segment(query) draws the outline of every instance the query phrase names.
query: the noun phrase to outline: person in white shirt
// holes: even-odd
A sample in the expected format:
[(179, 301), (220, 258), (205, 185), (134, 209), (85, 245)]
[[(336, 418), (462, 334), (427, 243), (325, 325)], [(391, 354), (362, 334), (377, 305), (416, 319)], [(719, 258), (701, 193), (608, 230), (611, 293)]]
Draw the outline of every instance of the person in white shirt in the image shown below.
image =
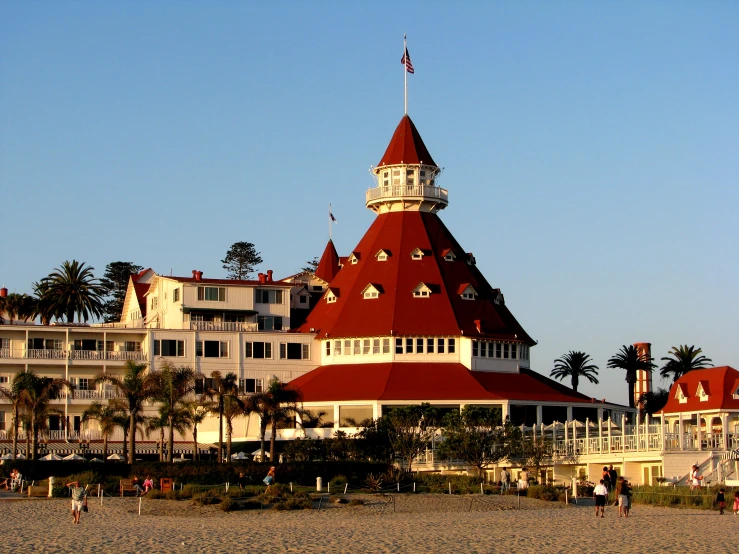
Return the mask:
[(701, 486), (701, 482), (703, 477), (699, 475), (698, 466), (693, 464), (692, 469), (690, 476), (690, 490), (699, 489)]
[(596, 516), (597, 518), (600, 510), (600, 517), (604, 517), (604, 510), (606, 501), (608, 494), (608, 490), (603, 479), (601, 479), (599, 484), (595, 486), (593, 494), (595, 501)]

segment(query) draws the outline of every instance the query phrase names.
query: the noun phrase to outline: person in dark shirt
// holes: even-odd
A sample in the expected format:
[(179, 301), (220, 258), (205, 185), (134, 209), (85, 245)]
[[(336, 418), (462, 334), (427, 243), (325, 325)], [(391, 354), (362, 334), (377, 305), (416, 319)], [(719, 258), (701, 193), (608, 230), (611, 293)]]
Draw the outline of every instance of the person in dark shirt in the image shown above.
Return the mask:
[(618, 494), (619, 502), (619, 516), (629, 517), (631, 489), (628, 483), (629, 482), (622, 477), (619, 480), (620, 485), (619, 486)]
[(724, 513), (726, 503), (725, 502), (725, 492), (724, 488), (722, 488), (718, 491), (716, 501), (718, 505), (720, 511), (720, 515), (723, 515)]
[[(618, 478), (617, 471), (614, 469), (612, 463), (608, 469), (609, 480), (611, 484), (611, 488), (615, 490), (616, 486), (618, 482)], [(616, 502), (614, 505), (617, 505), (617, 497), (617, 493), (614, 493), (614, 495)]]

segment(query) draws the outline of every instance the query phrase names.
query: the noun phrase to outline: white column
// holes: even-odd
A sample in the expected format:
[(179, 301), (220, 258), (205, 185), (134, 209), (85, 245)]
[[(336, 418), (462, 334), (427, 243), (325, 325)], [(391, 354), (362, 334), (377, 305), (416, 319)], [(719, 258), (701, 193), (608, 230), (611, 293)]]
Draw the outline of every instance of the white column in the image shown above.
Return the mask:
[(567, 421), (572, 421), (573, 417), (573, 411), (572, 406), (568, 406), (567, 409)]
[(621, 424), (622, 430), (622, 452), (625, 452), (626, 446), (626, 442), (625, 423), (626, 419), (625, 417), (626, 413), (623, 413), (622, 416), (622, 426)]
[(680, 450), (684, 450), (685, 445), (684, 444), (683, 420), (683, 416), (682, 418), (683, 413), (679, 411), (678, 420), (678, 430), (679, 446)]
[(661, 451), (662, 451), (666, 450), (665, 443), (665, 417), (664, 412), (663, 412), (660, 419), (660, 437)]
[(727, 452), (728, 448), (728, 413), (721, 414), (722, 428), (722, 449)]
[(589, 418), (586, 418), (585, 425), (585, 455), (589, 454)]
[(610, 415), (607, 421), (608, 444), (608, 450), (609, 454), (612, 449), (612, 444), (611, 439), (612, 441), (611, 431), (611, 427), (612, 421)]
[(602, 427), (603, 423), (602, 416), (602, 411), (603, 410), (599, 409), (598, 430), (598, 452), (602, 453), (603, 451), (603, 446)]
[(542, 424), (543, 420), (543, 406), (541, 405), (537, 405), (536, 408), (536, 423), (538, 424)]
[(505, 421), (506, 417), (510, 416), (509, 415), (509, 403), (505, 403), (501, 405), (501, 412), (502, 420)]
[(640, 416), (641, 412), (639, 409), (636, 413), (636, 430), (635, 434), (636, 446), (637, 453), (640, 449), (640, 445), (639, 441), (640, 437), (639, 427), (641, 423), (641, 419)]
[(339, 406), (340, 405), (336, 404), (333, 406), (334, 410), (334, 429), (338, 429), (340, 426), (340, 422), (339, 418), (340, 414)]
[(700, 413), (696, 413), (697, 419), (697, 449), (702, 452), (702, 439), (701, 422), (702, 418)]

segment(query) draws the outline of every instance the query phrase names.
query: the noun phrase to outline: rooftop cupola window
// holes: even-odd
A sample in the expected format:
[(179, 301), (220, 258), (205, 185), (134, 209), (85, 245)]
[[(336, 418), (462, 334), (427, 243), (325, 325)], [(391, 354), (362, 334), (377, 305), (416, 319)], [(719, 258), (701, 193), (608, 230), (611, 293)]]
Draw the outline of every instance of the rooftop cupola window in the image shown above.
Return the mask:
[(326, 292), (325, 297), (327, 303), (336, 303), (337, 300), (339, 296), (339, 289), (333, 289), (329, 288)]
[(359, 262), (360, 256), (360, 254), (356, 252), (352, 252), (348, 259), (348, 260), (351, 265), (355, 265)]
[(476, 260), (473, 254), (471, 253), (467, 253), (467, 264), (473, 266), (471, 265), (476, 265)]
[(413, 291), (413, 296), (416, 298), (427, 298), (432, 294), (432, 289), (424, 283), (420, 282)]
[(377, 299), (383, 291), (381, 285), (370, 283), (362, 290), (362, 295), (364, 299)]
[(696, 395), (701, 402), (705, 402), (709, 400), (710, 393), (709, 389), (709, 385), (708, 381), (703, 380), (699, 382), (696, 392)]
[(456, 260), (456, 256), (452, 250), (452, 249), (448, 248), (442, 251), (442, 256), (444, 260), (448, 262), (452, 262)]
[(495, 289), (494, 292), (494, 296), (493, 300), (496, 305), (503, 305), (505, 304), (504, 297), (500, 289)]
[(388, 261), (386, 260), (390, 257), (390, 253), (389, 251), (384, 249), (380, 249), (376, 254), (375, 256), (378, 262), (379, 261)]
[(477, 291), (473, 288), (471, 284), (465, 283), (460, 286), (458, 290), (458, 294), (460, 294), (461, 298), (465, 300), (475, 300), (478, 295)]
[(688, 398), (687, 389), (686, 385), (683, 383), (678, 383), (676, 389), (675, 397), (678, 401), (678, 402), (682, 404), (686, 403)]
[(415, 248), (411, 253), (411, 258), (414, 260), (422, 260), (425, 254), (423, 250), (419, 248)]

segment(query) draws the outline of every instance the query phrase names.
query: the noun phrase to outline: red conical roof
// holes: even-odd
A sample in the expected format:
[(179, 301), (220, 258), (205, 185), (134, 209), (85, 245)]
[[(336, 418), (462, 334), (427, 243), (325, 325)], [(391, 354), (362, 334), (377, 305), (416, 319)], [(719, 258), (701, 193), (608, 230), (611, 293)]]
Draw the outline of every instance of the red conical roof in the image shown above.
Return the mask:
[(315, 272), (316, 277), (330, 283), (334, 278), (340, 269), (339, 262), (339, 257), (337, 252), (331, 239), (329, 239)]
[(404, 164), (420, 164), (436, 166), (421, 137), (412, 121), (408, 115), (404, 115), (397, 127), (389, 144), (378, 166)]
[[(413, 336), (453, 336), (458, 335), (505, 340), (517, 340), (529, 345), (535, 344), (500, 299), (500, 292), (490, 286), (476, 266), (468, 263), (468, 257), (437, 215), (429, 212), (405, 211), (384, 213), (378, 216), (353, 252), (359, 260), (356, 264), (346, 263), (329, 285), (331, 289), (341, 291), (336, 302), (328, 303), (322, 298), (298, 331), (308, 332), (312, 329), (321, 337)], [(381, 291), (378, 298), (364, 299), (362, 292), (369, 283)], [(477, 294), (476, 300), (466, 300), (461, 297), (460, 288), (471, 286)], [(428, 297), (414, 297), (413, 292), (421, 282), (432, 291)], [(423, 255), (421, 259), (413, 259), (411, 253), (418, 248)], [(385, 261), (378, 260), (376, 255), (382, 249), (388, 257)], [(450, 251), (455, 254), (452, 262), (444, 258)]]

